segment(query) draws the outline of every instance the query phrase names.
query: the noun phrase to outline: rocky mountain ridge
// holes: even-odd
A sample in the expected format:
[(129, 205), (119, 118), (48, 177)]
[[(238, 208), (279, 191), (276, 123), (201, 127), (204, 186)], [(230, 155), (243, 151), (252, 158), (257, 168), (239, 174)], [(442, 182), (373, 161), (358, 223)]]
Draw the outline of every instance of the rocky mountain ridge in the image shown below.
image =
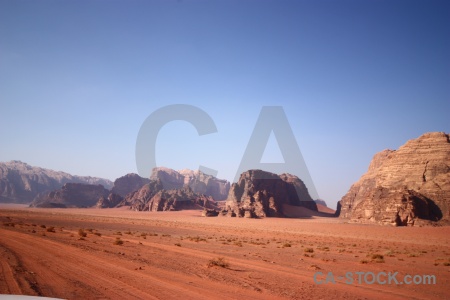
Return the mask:
[(158, 180), (152, 180), (141, 188), (140, 189), (129, 194), (116, 206), (129, 206), (131, 210), (140, 211), (172, 211), (186, 209), (216, 208), (216, 203), (212, 198), (202, 194), (196, 193), (187, 185), (180, 189), (172, 189), (168, 190), (164, 189), (161, 180), (157, 179)]
[(0, 202), (9, 203), (29, 203), (39, 194), (59, 189), (66, 183), (74, 183), (93, 184), (95, 185), (100, 184), (109, 189), (113, 186), (112, 182), (106, 179), (87, 176), (81, 176), (71, 175), (67, 173), (38, 167), (31, 166), (20, 161), (11, 161), (9, 162), (0, 162)]
[(211, 175), (206, 174), (198, 170), (195, 171), (187, 169), (176, 171), (172, 169), (163, 167), (158, 167), (153, 169), (150, 178), (152, 180), (160, 180), (165, 190), (180, 189), (186, 186), (189, 186), (193, 192), (210, 196), (215, 200), (224, 200), (227, 198), (230, 187), (230, 183), (226, 180), (219, 179)]

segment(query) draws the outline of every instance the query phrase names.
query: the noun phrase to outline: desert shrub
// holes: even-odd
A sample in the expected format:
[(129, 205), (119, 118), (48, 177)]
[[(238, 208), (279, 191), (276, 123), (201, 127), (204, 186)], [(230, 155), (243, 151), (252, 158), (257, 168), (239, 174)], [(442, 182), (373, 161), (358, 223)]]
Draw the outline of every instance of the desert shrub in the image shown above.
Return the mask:
[[(188, 239), (191, 241), (199, 242), (201, 241), (205, 241), (206, 243), (206, 239), (202, 238), (198, 236), (192, 237), (189, 236)], [(231, 242), (231, 240), (228, 241)]]
[(98, 232), (95, 232), (94, 234), (100, 237), (102, 236), (102, 234)]
[(238, 241), (235, 241), (234, 244), (235, 245), (239, 247), (243, 247), (243, 246), (242, 242)]
[(181, 244), (179, 243), (175, 243), (175, 246), (181, 247)]
[(382, 263), (386, 262), (384, 260), (384, 256), (380, 254), (373, 254), (370, 256), (372, 260), (378, 263)]
[(362, 264), (368, 264), (369, 262), (370, 261), (364, 259), (359, 262)]
[(121, 237), (117, 237), (115, 241), (114, 240), (114, 245), (123, 245), (124, 242), (119, 238)]
[(52, 226), (48, 227), (46, 229), (47, 232), (51, 232), (55, 233), (55, 228)]
[(84, 230), (80, 228), (78, 231), (78, 235), (81, 237), (86, 237), (87, 235), (87, 234)]
[(41, 228), (46, 228), (46, 225), (40, 225)]
[(314, 251), (314, 249), (312, 248), (305, 248), (304, 251), (305, 252), (309, 253), (313, 253)]
[(283, 245), (283, 249), (285, 247), (291, 247), (291, 244), (289, 243), (284, 243)]
[(373, 259), (384, 259), (384, 256), (380, 254), (372, 254), (371, 257)]
[(228, 268), (229, 266), (228, 261), (227, 263), (223, 257), (218, 257), (220, 258), (215, 258), (208, 261), (207, 266), (210, 267), (216, 266), (224, 268)]

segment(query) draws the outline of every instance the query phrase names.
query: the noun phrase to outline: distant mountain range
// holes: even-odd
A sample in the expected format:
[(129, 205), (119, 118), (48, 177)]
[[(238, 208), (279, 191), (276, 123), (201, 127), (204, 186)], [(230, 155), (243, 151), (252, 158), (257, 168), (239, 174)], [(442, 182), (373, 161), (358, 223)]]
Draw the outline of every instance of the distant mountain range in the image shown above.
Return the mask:
[(111, 189), (114, 185), (111, 181), (106, 179), (87, 176), (79, 176), (73, 175), (63, 172), (37, 167), (31, 166), (23, 162), (17, 160), (8, 162), (0, 162), (0, 203), (30, 203), (38, 194), (52, 191), (60, 188), (67, 183), (76, 183), (100, 185), (107, 189)]
[[(9, 162), (0, 162), (0, 203), (13, 203), (28, 204), (32, 202), (32, 206), (41, 207), (64, 207), (91, 206), (95, 205), (99, 198), (103, 198), (103, 205), (109, 206), (120, 203), (117, 199), (124, 199), (128, 194), (137, 191), (150, 182), (158, 180), (160, 185), (160, 190), (179, 190), (189, 187), (192, 193), (211, 197), (215, 200), (225, 200), (231, 185), (227, 180), (218, 179), (213, 176), (205, 174), (200, 171), (194, 171), (186, 169), (178, 171), (163, 167), (154, 168), (150, 178), (143, 178), (136, 174), (132, 173), (123, 176), (115, 180), (114, 183), (107, 179), (93, 177), (73, 175), (63, 172), (32, 166), (20, 161), (11, 161)], [(112, 202), (106, 199), (115, 199)]]

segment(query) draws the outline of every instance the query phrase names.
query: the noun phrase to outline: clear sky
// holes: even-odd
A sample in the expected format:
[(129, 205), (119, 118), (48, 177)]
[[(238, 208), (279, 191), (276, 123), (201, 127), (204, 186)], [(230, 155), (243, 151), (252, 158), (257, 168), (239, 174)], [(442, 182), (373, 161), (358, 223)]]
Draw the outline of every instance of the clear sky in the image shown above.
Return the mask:
[[(0, 161), (21, 160), (30, 164), (76, 174), (104, 177), (112, 180), (127, 173), (136, 172), (135, 149), (137, 135), (144, 120), (154, 111), (169, 104), (187, 104), (197, 106), (209, 114), (216, 124), (218, 133), (199, 136), (193, 126), (183, 121), (175, 121), (166, 125), (158, 135), (156, 158), (158, 165), (179, 169), (188, 168), (195, 169), (202, 165), (218, 170), (218, 177), (233, 180), (249, 140), (262, 106), (283, 106), (319, 195), (333, 207), (349, 188), (366, 170), (374, 153), (387, 148), (396, 149), (408, 140), (430, 131), (450, 132), (450, 1), (279, 1), (189, 1), (40, 1), (0, 0)], [(272, 140), (265, 152), (264, 162), (278, 162), (280, 157), (276, 142)]]

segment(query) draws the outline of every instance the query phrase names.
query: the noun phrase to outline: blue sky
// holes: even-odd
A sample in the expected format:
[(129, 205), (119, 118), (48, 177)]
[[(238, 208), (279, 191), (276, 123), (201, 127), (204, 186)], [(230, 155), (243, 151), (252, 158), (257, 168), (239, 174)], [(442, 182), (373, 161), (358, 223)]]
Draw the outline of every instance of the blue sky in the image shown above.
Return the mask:
[[(197, 106), (209, 114), (216, 124), (218, 133), (198, 137), (194, 126), (182, 121), (169, 122), (159, 133), (156, 152), (158, 164), (176, 169), (188, 168), (195, 169), (201, 164), (217, 170), (219, 178), (233, 180), (262, 106), (283, 106), (319, 195), (333, 206), (366, 170), (373, 155), (386, 148), (396, 149), (408, 140), (430, 131), (450, 131), (450, 1), (108, 1), (8, 1), (0, 0), (0, 161), (21, 160), (30, 164), (80, 175), (90, 175), (113, 179), (136, 170), (135, 151), (136, 138), (143, 121), (155, 110), (170, 104), (187, 104)], [(278, 162), (280, 155), (273, 139), (266, 150), (264, 161)]]

